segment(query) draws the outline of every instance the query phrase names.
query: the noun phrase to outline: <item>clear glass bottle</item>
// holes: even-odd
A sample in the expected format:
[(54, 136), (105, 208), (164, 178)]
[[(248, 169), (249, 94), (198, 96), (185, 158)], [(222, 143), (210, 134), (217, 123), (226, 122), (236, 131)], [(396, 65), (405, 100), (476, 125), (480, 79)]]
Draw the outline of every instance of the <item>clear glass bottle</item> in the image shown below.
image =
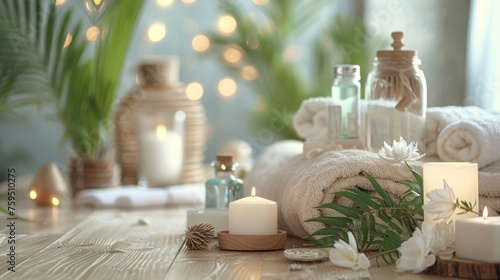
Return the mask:
[(420, 151), (425, 152), (425, 147), (423, 143), (423, 134), (427, 105), (427, 87), (425, 75), (419, 68), (421, 62), (418, 58), (416, 51), (407, 50), (401, 51), (403, 32), (392, 32), (394, 51), (378, 51), (374, 63), (374, 69), (368, 74), (365, 91), (367, 107), (366, 116), (366, 147), (372, 151), (378, 151), (383, 145), (384, 141), (390, 144), (395, 140), (399, 141), (401, 136), (409, 143), (412, 141), (417, 143)]
[[(340, 122), (340, 135), (330, 135), (330, 138), (337, 139), (342, 138), (346, 139), (359, 137), (360, 117), (360, 69), (359, 65), (354, 65), (344, 64), (334, 66), (334, 80), (331, 91), (331, 95), (333, 100), (332, 111), (336, 111), (340, 110), (341, 120), (337, 120), (337, 124)], [(331, 124), (330, 128), (336, 126), (335, 124)], [(338, 131), (338, 129), (332, 129), (329, 131)]]
[(215, 177), (206, 181), (205, 186), (206, 193), (205, 196), (205, 208), (228, 209), (230, 202), (243, 198), (244, 192), (243, 180), (239, 179), (234, 175), (234, 171), (238, 168), (239, 164), (232, 161), (232, 156), (223, 156), (219, 155), (211, 165), (215, 170)]

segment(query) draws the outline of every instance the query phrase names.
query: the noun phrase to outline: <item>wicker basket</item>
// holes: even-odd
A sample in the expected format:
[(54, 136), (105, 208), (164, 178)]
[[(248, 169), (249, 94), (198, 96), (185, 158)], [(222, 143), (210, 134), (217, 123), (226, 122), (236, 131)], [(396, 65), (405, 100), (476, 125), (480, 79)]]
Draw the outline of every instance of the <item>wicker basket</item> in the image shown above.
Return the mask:
[(180, 110), (184, 111), (186, 115), (185, 124), (184, 149), (184, 163), (179, 183), (202, 183), (205, 179), (203, 166), (206, 140), (206, 116), (204, 106), (198, 101), (191, 100), (185, 95), (186, 86), (178, 81), (179, 64), (177, 59), (173, 57), (167, 57), (141, 62), (138, 71), (138, 85), (132, 88), (120, 102), (115, 117), (115, 124), (117, 155), (117, 160), (121, 168), (121, 183), (125, 185), (134, 185), (138, 183), (139, 176), (138, 172), (139, 152), (137, 135), (138, 131), (137, 119), (139, 110), (171, 111)]

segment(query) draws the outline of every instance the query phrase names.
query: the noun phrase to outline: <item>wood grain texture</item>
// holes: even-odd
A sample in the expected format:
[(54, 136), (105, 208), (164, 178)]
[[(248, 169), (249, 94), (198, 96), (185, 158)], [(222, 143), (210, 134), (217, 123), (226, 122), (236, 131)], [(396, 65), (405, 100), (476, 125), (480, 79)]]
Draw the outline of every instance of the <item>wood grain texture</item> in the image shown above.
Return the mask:
[(218, 234), (218, 240), (219, 248), (223, 250), (255, 251), (278, 250), (282, 249), (285, 247), (287, 239), (287, 232), (280, 229), (276, 235), (239, 235), (231, 234), (227, 231), (220, 231)]
[(455, 277), (469, 279), (500, 279), (500, 264), (489, 263), (479, 262), (468, 260), (461, 259), (457, 258), (453, 258), (450, 260), (444, 260), (437, 258), (435, 264), (427, 270), (428, 273), (447, 277)]

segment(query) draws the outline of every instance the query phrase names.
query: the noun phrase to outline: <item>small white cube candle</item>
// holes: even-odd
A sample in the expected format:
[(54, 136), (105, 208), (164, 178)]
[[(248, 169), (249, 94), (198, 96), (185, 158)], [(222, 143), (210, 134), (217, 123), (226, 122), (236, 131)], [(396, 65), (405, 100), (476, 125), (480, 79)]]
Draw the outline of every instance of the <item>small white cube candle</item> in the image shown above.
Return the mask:
[[(436, 189), (444, 188), (443, 179), (445, 180), (453, 191), (456, 197), (461, 201), (465, 200), (473, 204), (476, 203), (474, 211), (478, 212), (478, 168), (477, 163), (455, 162), (428, 162), (423, 164), (423, 182), (424, 204), (426, 204), (429, 200), (426, 195), (428, 193)], [(456, 211), (450, 218), (454, 220), (475, 217), (477, 214), (470, 213), (459, 215), (460, 211)], [(434, 223), (432, 214), (426, 213), (424, 211), (424, 220), (427, 222)]]
[(255, 196), (255, 187), (252, 190), (252, 195), (229, 203), (229, 234), (244, 235), (277, 235), (277, 203), (275, 202), (261, 197)]
[(460, 258), (486, 262), (491, 263), (500, 263), (500, 217), (478, 217), (466, 219), (457, 220), (455, 226), (455, 240), (456, 256)]

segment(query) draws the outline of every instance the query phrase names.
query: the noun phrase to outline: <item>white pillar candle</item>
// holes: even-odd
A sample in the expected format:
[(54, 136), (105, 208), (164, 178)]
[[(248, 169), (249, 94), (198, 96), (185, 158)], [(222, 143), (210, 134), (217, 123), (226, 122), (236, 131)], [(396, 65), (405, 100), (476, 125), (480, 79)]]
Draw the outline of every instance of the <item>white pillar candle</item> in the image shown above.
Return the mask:
[[(478, 168), (477, 163), (453, 162), (430, 162), (423, 164), (423, 183), (424, 205), (429, 202), (429, 198), (427, 198), (426, 194), (436, 189), (440, 189), (444, 187), (443, 179), (445, 180), (453, 191), (455, 195), (460, 201), (465, 200), (473, 204), (476, 203), (474, 211), (478, 212)], [(462, 212), (457, 210), (450, 218), (454, 220), (468, 218), (477, 216), (478, 214), (470, 213), (459, 215), (457, 214)], [(424, 211), (424, 221), (432, 223), (433, 215)]]
[(165, 125), (160, 124), (156, 127), (156, 131), (147, 131), (142, 135), (141, 148), (141, 175), (147, 182), (148, 186), (158, 187), (176, 184), (182, 169), (183, 155), (182, 150), (183, 148), (181, 135), (177, 132), (171, 130), (167, 130)]
[(487, 217), (487, 210), (486, 206), (483, 212), (484, 217), (480, 217), (457, 220), (455, 226), (455, 240), (456, 256), (460, 258), (493, 263), (500, 263), (500, 217)]
[(277, 235), (277, 203), (275, 202), (255, 195), (255, 187), (252, 190), (252, 195), (229, 203), (229, 234), (244, 235)]

